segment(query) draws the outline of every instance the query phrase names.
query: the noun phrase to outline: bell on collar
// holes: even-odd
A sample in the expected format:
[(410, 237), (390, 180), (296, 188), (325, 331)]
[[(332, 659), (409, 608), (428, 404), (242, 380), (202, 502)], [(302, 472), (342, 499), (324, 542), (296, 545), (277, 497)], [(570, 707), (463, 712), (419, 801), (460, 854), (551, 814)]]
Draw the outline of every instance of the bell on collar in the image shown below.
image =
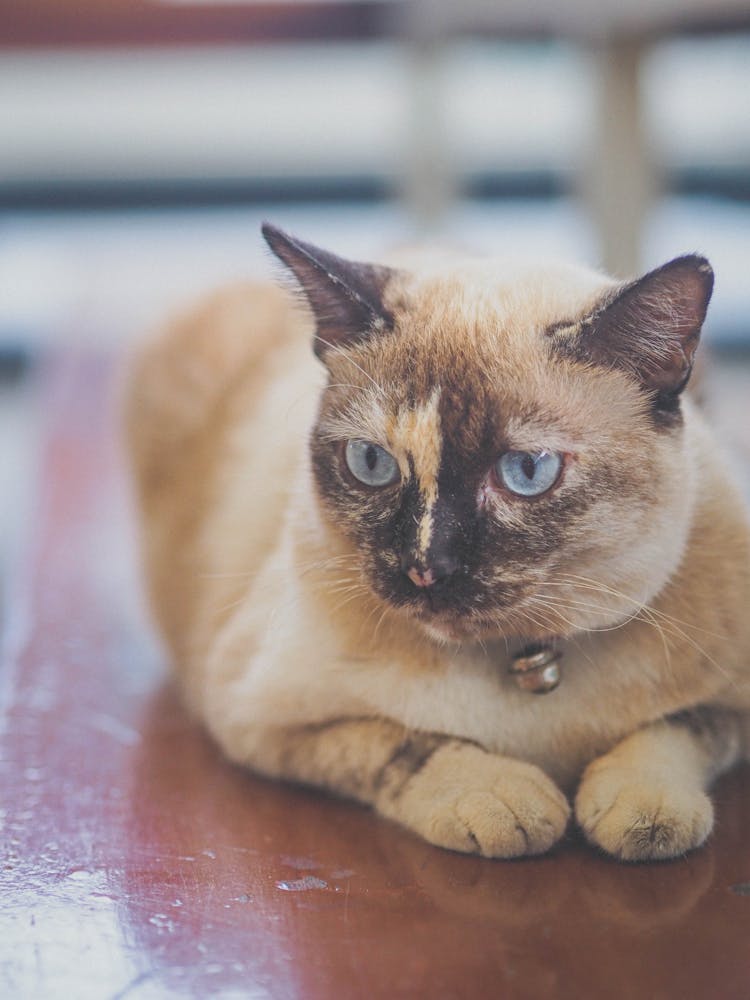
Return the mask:
[(528, 646), (513, 656), (509, 671), (520, 689), (537, 694), (544, 694), (553, 690), (559, 685), (561, 678), (561, 671), (559, 662), (562, 656), (561, 652), (546, 644), (535, 643)]

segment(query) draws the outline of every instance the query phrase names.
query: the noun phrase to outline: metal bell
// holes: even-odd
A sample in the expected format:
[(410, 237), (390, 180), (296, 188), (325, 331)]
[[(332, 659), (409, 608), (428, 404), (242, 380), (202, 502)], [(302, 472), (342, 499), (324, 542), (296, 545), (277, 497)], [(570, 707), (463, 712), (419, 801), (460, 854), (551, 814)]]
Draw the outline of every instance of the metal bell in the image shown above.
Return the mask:
[(519, 688), (537, 694), (543, 694), (552, 691), (559, 685), (561, 678), (561, 671), (559, 663), (562, 655), (560, 651), (548, 645), (534, 644), (526, 647), (513, 657), (509, 670)]

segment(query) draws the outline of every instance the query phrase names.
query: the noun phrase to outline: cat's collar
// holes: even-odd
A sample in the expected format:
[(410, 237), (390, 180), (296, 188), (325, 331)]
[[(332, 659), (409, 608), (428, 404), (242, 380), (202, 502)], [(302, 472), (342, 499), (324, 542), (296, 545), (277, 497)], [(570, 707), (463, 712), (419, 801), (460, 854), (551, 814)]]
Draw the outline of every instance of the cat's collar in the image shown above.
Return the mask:
[(561, 651), (555, 647), (552, 641), (546, 642), (535, 642), (528, 644), (512, 657), (508, 670), (521, 690), (537, 694), (546, 694), (556, 689), (561, 680)]

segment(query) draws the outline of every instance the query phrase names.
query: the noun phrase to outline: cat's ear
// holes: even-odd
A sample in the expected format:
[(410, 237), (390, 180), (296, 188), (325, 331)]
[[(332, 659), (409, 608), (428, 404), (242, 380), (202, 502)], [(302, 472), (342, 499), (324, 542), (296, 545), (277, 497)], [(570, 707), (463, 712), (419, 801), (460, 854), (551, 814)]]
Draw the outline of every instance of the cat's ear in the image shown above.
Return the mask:
[(576, 353), (587, 360), (625, 370), (638, 379), (644, 388), (655, 393), (657, 401), (675, 400), (689, 380), (695, 352), (713, 288), (714, 276), (709, 262), (699, 255), (687, 255), (675, 259), (618, 290), (601, 304), (599, 309), (584, 321), (576, 338)]
[(383, 266), (349, 261), (289, 235), (268, 223), (263, 223), (262, 233), (272, 251), (294, 274), (312, 310), (317, 325), (314, 349), (317, 356), (323, 358), (328, 350), (352, 345), (372, 335), (392, 328), (393, 317), (383, 304), (383, 290), (395, 272)]

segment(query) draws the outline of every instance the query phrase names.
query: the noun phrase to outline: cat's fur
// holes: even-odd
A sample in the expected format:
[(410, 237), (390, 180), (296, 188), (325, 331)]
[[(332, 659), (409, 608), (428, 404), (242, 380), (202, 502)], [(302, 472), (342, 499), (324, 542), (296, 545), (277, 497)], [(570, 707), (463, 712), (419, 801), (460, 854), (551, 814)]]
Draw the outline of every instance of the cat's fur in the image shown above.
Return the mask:
[[(575, 818), (593, 843), (623, 859), (672, 857), (703, 843), (713, 823), (708, 783), (745, 754), (750, 704), (750, 533), (746, 516), (700, 415), (683, 394), (714, 278), (703, 258), (683, 257), (627, 286), (580, 267), (432, 258), (391, 267), (352, 264), (266, 226), (267, 241), (300, 281), (310, 311), (273, 286), (250, 285), (221, 293), (146, 345), (135, 363), (128, 399), (128, 437), (136, 476), (151, 602), (191, 704), (230, 758), (271, 776), (317, 785), (367, 803), (438, 845), (500, 858), (546, 851), (564, 834), (573, 794)], [(502, 452), (545, 448), (565, 455), (561, 481), (544, 496), (525, 499), (506, 494), (490, 470)], [(563, 653), (563, 683), (541, 698), (520, 689), (508, 671), (512, 655), (530, 640), (553, 641)], [(402, 477), (386, 488), (365, 487), (347, 472), (342, 450), (347, 439), (373, 440), (395, 456)]]

